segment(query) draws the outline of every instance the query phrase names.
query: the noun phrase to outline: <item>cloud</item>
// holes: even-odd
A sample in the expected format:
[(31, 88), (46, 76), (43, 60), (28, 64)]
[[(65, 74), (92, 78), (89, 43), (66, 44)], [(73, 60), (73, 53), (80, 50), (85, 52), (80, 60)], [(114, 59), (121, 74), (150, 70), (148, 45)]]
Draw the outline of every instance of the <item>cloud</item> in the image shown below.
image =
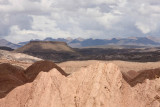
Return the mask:
[(153, 33), (157, 31), (157, 29), (158, 31), (160, 27), (159, 26), (160, 24), (158, 20), (159, 20), (160, 16), (160, 7), (159, 7), (160, 5), (151, 5), (153, 3), (155, 2), (151, 2), (151, 4), (149, 3), (143, 4), (140, 5), (138, 13), (139, 17), (138, 15), (137, 18), (135, 22), (135, 26), (144, 34)]
[(36, 38), (41, 39), (49, 36), (54, 38), (65, 37), (70, 37), (74, 38), (78, 37), (91, 38), (89, 37), (96, 38), (105, 38), (118, 37), (141, 36), (146, 36), (150, 35), (152, 36), (159, 35), (160, 23), (159, 21), (160, 17), (160, 1), (156, 0), (66, 0), (19, 0), (0, 0), (0, 18), (1, 16), (0, 24), (0, 36), (9, 40), (15, 42), (23, 41)]

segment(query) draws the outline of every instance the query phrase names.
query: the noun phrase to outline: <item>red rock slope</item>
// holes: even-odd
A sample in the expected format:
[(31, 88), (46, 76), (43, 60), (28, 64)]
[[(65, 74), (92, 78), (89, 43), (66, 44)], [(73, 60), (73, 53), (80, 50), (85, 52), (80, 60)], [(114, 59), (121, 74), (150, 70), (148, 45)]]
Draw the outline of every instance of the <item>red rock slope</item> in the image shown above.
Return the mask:
[(89, 66), (85, 68), (82, 68), (78, 71), (66, 77), (60, 73), (57, 69), (53, 69), (48, 72), (40, 72), (34, 81), (30, 83), (25, 84), (12, 90), (8, 95), (0, 100), (0, 106), (3, 107), (17, 107), (159, 107), (160, 105), (160, 78), (149, 79), (145, 78), (142, 83), (138, 83), (132, 87), (129, 82), (127, 83), (124, 79), (118, 67), (114, 64), (96, 63), (96, 64)]
[(67, 76), (67, 75), (62, 69), (52, 62), (50, 61), (39, 61), (35, 63), (29, 67), (25, 70), (23, 68), (16, 66), (6, 63), (0, 64), (0, 98), (2, 98), (12, 90), (18, 86), (31, 82), (36, 78), (39, 73), (39, 72), (44, 71), (42, 72), (47, 72), (52, 69), (55, 68), (63, 75)]

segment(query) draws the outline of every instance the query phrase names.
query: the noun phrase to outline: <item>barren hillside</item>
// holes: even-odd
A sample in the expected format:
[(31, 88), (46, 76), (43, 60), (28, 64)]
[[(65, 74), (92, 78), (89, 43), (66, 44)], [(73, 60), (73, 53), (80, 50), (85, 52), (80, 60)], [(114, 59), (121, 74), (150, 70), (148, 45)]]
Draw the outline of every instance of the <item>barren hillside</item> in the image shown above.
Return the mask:
[(42, 59), (28, 55), (21, 53), (17, 53), (12, 51), (8, 51), (0, 50), (0, 64), (3, 63), (8, 63), (14, 65), (19, 66), (23, 68), (27, 68), (29, 66), (33, 63), (37, 61), (43, 60)]
[(33, 82), (37, 76), (41, 71), (46, 72), (47, 72), (52, 69), (55, 68), (63, 75), (67, 76), (68, 74), (65, 73), (62, 69), (52, 62), (50, 61), (39, 61), (37, 62), (36, 62), (27, 68), (26, 70), (18, 66), (13, 65), (6, 63), (4, 63), (0, 64), (0, 87), (1, 85), (0, 90), (0, 98), (5, 97), (5, 95), (6, 95), (12, 90), (18, 86), (31, 82)]
[(51, 60), (55, 62), (59, 62), (70, 59), (77, 56), (77, 53), (70, 47), (64, 42), (60, 42), (44, 41), (31, 41), (31, 42), (24, 46), (14, 51), (17, 52), (23, 53), (27, 54), (37, 57), (48, 60)]
[[(121, 71), (121, 72), (125, 73), (129, 71), (136, 71), (136, 72), (144, 70), (153, 69), (160, 68), (160, 62), (146, 62), (144, 63), (140, 62), (136, 62), (120, 61), (117, 60), (113, 61), (100, 61), (99, 59), (99, 63), (100, 62), (108, 64), (106, 63), (112, 63), (118, 66)], [(57, 65), (64, 69), (64, 71), (68, 72), (66, 73), (71, 73), (76, 71), (82, 68), (82, 67), (86, 67), (90, 65), (92, 65), (98, 62), (96, 61), (98, 60), (89, 60), (85, 61), (68, 61), (60, 63), (56, 63), (59, 64)]]
[[(29, 71), (26, 70), (25, 73), (34, 72), (37, 74), (36, 79), (35, 76), (33, 82), (28, 83), (15, 88), (11, 91), (4, 97), (0, 99), (0, 103), (1, 107), (10, 107), (12, 104), (12, 107), (24, 107), (22, 106), (29, 107), (160, 107), (160, 80), (159, 75), (160, 77), (159, 69), (154, 69), (139, 71), (139, 73), (132, 78), (129, 78), (130, 74), (134, 74), (134, 72), (129, 73), (128, 75), (124, 75), (119, 67), (113, 63), (95, 62), (91, 65), (82, 67), (68, 76), (62, 73), (61, 69), (52, 69), (47, 72), (40, 72), (41, 70), (44, 71), (47, 65), (50, 64), (45, 65), (46, 62), (40, 64), (36, 63), (31, 66)], [(151, 75), (152, 76), (148, 76), (148, 74)], [(36, 70), (40, 70), (37, 72)]]
[(42, 59), (27, 55), (22, 53), (18, 53), (9, 51), (0, 50), (0, 59), (3, 59), (15, 61), (27, 62), (31, 62), (32, 63), (37, 61), (42, 60)]
[(23, 52), (21, 53), (26, 52), (39, 52), (48, 51), (46, 52), (50, 51), (49, 52), (53, 51), (60, 52), (74, 52), (74, 50), (68, 46), (65, 42), (57, 42), (53, 41), (55, 42), (49, 41), (31, 41), (31, 42), (24, 46), (14, 51), (19, 52)]

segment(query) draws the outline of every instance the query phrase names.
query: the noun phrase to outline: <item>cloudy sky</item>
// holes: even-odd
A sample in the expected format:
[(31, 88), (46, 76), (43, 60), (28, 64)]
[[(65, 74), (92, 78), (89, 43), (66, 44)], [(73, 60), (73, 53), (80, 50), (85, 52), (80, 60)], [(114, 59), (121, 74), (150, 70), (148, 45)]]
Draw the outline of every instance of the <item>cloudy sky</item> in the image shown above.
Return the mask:
[(153, 36), (157, 37), (160, 36), (160, 0), (0, 0), (0, 18), (1, 16), (0, 25), (0, 38), (4, 38), (10, 41), (15, 42), (24, 41), (32, 39), (43, 39), (47, 37), (59, 38), (64, 37), (62, 38), (70, 37), (75, 38), (79, 37), (88, 38), (101, 38), (124, 37), (132, 37), (134, 36), (138, 37), (149, 36)]

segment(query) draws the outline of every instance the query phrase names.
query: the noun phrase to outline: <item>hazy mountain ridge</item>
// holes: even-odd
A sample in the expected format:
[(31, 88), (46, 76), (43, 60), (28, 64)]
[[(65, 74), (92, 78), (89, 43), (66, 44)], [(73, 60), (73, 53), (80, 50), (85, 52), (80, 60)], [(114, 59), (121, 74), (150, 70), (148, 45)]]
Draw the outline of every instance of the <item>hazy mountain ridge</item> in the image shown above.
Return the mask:
[(160, 46), (160, 39), (158, 38), (152, 37), (148, 36), (150, 37), (136, 37), (124, 38), (120, 38), (104, 39), (98, 39), (88, 38), (90, 39), (78, 38), (75, 39), (71, 38), (59, 38), (55, 39), (50, 37), (48, 37), (42, 40), (38, 39), (33, 39), (29, 41), (20, 42), (16, 44), (10, 42), (4, 39), (0, 39), (0, 46), (3, 47), (1, 46), (9, 47), (13, 49), (16, 49), (25, 45), (31, 41), (56, 41), (65, 42), (70, 46), (74, 48), (78, 48), (91, 47), (95, 47), (100, 46), (104, 47), (109, 45), (122, 46), (120, 45), (131, 46), (150, 46), (154, 47), (156, 46)]
[[(95, 39), (91, 38), (87, 39), (79, 38), (74, 39), (70, 38), (59, 38), (55, 39), (50, 37), (48, 37), (43, 40), (35, 40), (37, 41), (60, 41), (65, 42), (70, 46), (75, 48), (84, 47), (96, 46), (115, 45), (128, 45), (143, 46), (160, 46), (160, 41), (158, 42), (159, 39), (156, 40), (155, 38), (153, 39), (150, 37), (151, 38), (147, 37), (142, 37), (126, 38), (113, 38), (109, 40), (110, 39)], [(21, 42), (19, 43), (20, 45), (24, 45), (28, 43), (29, 41), (25, 42)], [(34, 40), (30, 40), (33, 41), (34, 41)]]
[(104, 39), (99, 39), (87, 38), (89, 39), (79, 38), (74, 39), (72, 38), (59, 38), (55, 39), (51, 37), (48, 37), (42, 40), (38, 39), (33, 39), (29, 41), (20, 42), (16, 44), (14, 43), (12, 43), (4, 39), (0, 39), (0, 46), (4, 46), (9, 47), (13, 49), (16, 49), (25, 45), (31, 41), (58, 41), (65, 42), (70, 46), (74, 48), (92, 47), (97, 46), (115, 45), (124, 45), (141, 46), (160, 46), (160, 40), (159, 38), (147, 37), (140, 37), (120, 38)]
[(9, 47), (13, 49), (15, 49), (21, 47), (21, 45), (12, 43), (4, 39), (0, 39), (0, 46), (3, 47), (1, 46), (5, 47)]

